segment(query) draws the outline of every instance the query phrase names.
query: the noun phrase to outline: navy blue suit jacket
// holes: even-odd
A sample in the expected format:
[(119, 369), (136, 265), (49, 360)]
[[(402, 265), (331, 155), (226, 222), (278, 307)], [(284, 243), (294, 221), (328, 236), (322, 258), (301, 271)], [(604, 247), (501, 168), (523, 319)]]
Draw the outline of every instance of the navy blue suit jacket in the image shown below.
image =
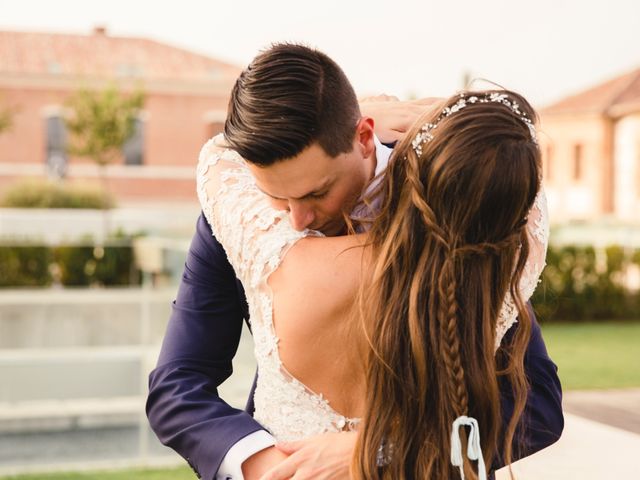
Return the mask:
[[(156, 368), (150, 374), (146, 411), (152, 428), (162, 443), (172, 448), (187, 460), (199, 477), (213, 480), (226, 453), (238, 441), (247, 435), (263, 428), (252, 416), (252, 394), (246, 411), (231, 407), (218, 396), (217, 388), (232, 374), (232, 360), (238, 347), (243, 320), (249, 318), (244, 291), (231, 266), (222, 247), (215, 239), (205, 218), (201, 214), (187, 257), (184, 271)], [(532, 335), (528, 348), (525, 367), (531, 386), (523, 423), (526, 428), (526, 445), (515, 453), (519, 457), (526, 456), (551, 444), (559, 438), (563, 428), (563, 418), (561, 406), (561, 390), (556, 367), (549, 358), (538, 324), (534, 321)], [(502, 385), (502, 408), (506, 426), (514, 408), (509, 385)]]

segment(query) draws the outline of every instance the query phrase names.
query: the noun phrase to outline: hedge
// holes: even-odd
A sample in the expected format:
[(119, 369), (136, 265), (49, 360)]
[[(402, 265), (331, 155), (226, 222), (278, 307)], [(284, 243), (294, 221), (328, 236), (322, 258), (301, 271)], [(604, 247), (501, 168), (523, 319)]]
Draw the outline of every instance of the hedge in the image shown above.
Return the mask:
[(557, 320), (581, 322), (601, 320), (640, 319), (640, 292), (629, 288), (627, 277), (629, 269), (640, 269), (640, 250), (628, 249), (618, 246), (610, 246), (599, 251), (591, 247), (580, 247), (572, 246), (556, 247), (550, 246), (547, 255), (547, 265), (543, 273), (541, 281), (533, 295), (532, 303), (540, 321)]
[[(581, 322), (640, 318), (640, 291), (630, 289), (626, 280), (629, 269), (637, 269), (640, 276), (640, 250), (611, 246), (599, 251), (591, 247), (565, 246), (561, 247), (550, 246), (547, 255), (547, 265), (531, 301), (540, 322), (557, 320)], [(74, 245), (53, 247), (31, 246), (0, 246), (0, 286), (49, 286), (55, 282), (67, 286), (94, 286), (137, 285), (141, 282), (140, 272), (135, 269), (130, 238), (119, 238), (106, 246)]]
[(7, 190), (0, 202), (1, 206), (9, 208), (73, 208), (102, 209), (114, 208), (115, 204), (114, 197), (96, 186), (30, 179), (15, 184)]
[(29, 287), (40, 287), (49, 286), (52, 282), (52, 277), (49, 268), (53, 260), (52, 251), (49, 247), (37, 246), (5, 247), (0, 246), (0, 287), (20, 286)]
[(140, 273), (135, 267), (132, 247), (128, 239), (104, 246), (70, 245), (53, 247), (39, 246), (0, 246), (0, 287), (16, 287), (49, 286), (55, 283), (67, 286), (119, 286), (138, 285), (142, 282)]

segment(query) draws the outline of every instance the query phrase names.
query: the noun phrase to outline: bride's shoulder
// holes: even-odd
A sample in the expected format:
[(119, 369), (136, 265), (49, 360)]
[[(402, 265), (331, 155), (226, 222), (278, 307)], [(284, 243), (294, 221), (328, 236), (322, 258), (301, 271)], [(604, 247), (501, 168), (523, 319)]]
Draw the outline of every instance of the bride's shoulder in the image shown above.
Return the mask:
[(207, 141), (201, 149), (198, 159), (198, 164), (199, 168), (206, 168), (217, 165), (221, 160), (223, 162), (240, 166), (245, 166), (245, 162), (236, 151), (230, 148), (222, 134), (218, 134)]
[(223, 185), (230, 187), (235, 185), (234, 189), (239, 189), (250, 182), (251, 178), (245, 162), (239, 154), (228, 146), (222, 134), (219, 134), (206, 142), (201, 149), (198, 159), (196, 174), (198, 190), (201, 202), (215, 200), (228, 190), (219, 190)]
[(334, 262), (351, 262), (355, 260), (360, 260), (366, 243), (366, 234), (357, 234), (353, 235), (348, 235), (328, 237), (322, 236), (310, 236), (306, 237), (293, 246), (291, 252), (293, 258), (302, 263), (310, 260), (315, 262), (322, 263), (329, 261)]
[(366, 237), (362, 235), (349, 235), (336, 237), (324, 237), (308, 236), (295, 243), (287, 253), (279, 267), (270, 278), (269, 283), (279, 291), (285, 291), (291, 293), (295, 290), (304, 291), (307, 295), (326, 296), (329, 292), (335, 301), (340, 297), (349, 298), (362, 279), (363, 260), (366, 256), (367, 249), (365, 245)]

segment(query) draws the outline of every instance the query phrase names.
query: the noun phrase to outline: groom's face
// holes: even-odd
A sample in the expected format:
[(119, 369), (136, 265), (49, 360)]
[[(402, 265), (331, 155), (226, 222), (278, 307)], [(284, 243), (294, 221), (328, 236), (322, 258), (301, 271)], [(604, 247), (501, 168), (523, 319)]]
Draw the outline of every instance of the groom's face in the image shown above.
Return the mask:
[(297, 230), (311, 229), (320, 231), (329, 236), (341, 234), (345, 230), (344, 213), (350, 213), (371, 178), (375, 166), (372, 159), (375, 153), (371, 123), (371, 132), (362, 135), (359, 128), (354, 141), (354, 146), (351, 152), (339, 154), (336, 158), (329, 156), (319, 144), (314, 143), (295, 157), (277, 162), (267, 167), (261, 167), (248, 163), (257, 185), (270, 199), (275, 208), (288, 211), (293, 227)]

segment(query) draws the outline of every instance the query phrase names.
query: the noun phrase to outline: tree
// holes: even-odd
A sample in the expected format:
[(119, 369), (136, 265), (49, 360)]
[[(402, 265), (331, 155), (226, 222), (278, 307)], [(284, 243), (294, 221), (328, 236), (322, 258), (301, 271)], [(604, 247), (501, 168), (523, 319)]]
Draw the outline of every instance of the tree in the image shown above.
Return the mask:
[[(106, 166), (120, 155), (124, 145), (134, 132), (135, 121), (139, 112), (144, 104), (144, 94), (140, 91), (127, 94), (122, 93), (114, 84), (102, 90), (93, 90), (83, 89), (79, 90), (68, 99), (67, 104), (71, 114), (64, 120), (70, 135), (70, 144), (68, 150), (70, 154), (90, 158), (99, 166), (99, 175), (104, 191), (108, 191), (106, 171)], [(105, 236), (108, 235), (107, 217), (105, 214)]]
[(102, 178), (106, 180), (105, 167), (121, 154), (123, 146), (133, 133), (136, 118), (144, 103), (144, 94), (139, 91), (126, 95), (120, 92), (116, 86), (111, 86), (101, 91), (97, 91), (82, 89), (69, 98), (67, 104), (71, 111), (71, 115), (64, 121), (71, 135), (70, 154), (91, 158), (100, 168)]

